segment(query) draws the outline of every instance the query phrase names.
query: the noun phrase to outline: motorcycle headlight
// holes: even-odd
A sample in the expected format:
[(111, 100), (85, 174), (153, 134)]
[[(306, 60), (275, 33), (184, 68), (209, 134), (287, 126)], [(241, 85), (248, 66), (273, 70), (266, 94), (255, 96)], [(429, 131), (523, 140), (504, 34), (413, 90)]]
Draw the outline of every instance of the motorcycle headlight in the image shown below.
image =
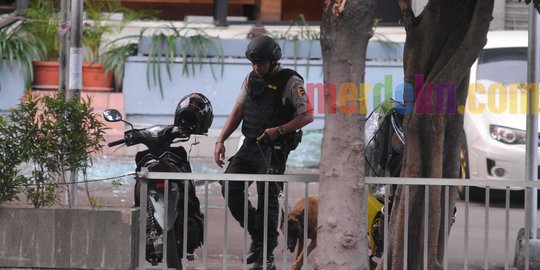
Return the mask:
[(492, 138), (503, 143), (510, 144), (526, 144), (526, 131), (522, 130), (514, 129), (506, 127), (498, 126), (494, 125), (490, 125), (490, 134)]

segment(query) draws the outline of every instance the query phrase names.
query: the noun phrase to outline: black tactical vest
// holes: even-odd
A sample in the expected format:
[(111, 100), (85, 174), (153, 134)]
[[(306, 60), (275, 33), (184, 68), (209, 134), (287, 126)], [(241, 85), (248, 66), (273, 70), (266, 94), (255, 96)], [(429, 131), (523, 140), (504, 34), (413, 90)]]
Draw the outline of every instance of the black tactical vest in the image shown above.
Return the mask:
[(290, 78), (295, 75), (302, 79), (298, 73), (290, 69), (281, 69), (274, 77), (265, 79), (260, 77), (253, 71), (249, 75), (246, 100), (243, 105), (243, 117), (242, 132), (245, 137), (251, 139), (255, 139), (263, 133), (265, 129), (282, 125), (293, 119), (295, 110), (292, 104), (287, 101), (284, 105), (282, 100), (286, 85)]

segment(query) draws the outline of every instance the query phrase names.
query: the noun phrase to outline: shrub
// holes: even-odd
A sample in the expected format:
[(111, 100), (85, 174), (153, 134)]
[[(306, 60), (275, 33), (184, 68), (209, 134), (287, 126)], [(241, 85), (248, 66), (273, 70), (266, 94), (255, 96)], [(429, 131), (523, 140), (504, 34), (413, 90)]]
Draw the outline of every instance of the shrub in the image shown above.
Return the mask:
[[(24, 182), (23, 188), (28, 200), (37, 208), (54, 204), (58, 200), (59, 186), (65, 187), (68, 182), (68, 171), (82, 171), (84, 175), (92, 162), (91, 155), (102, 151), (105, 126), (98, 119), (92, 108), (90, 99), (80, 101), (73, 99), (66, 101), (64, 92), (60, 91), (52, 96), (34, 97), (30, 94), (25, 95), (17, 108), (12, 109), (0, 129), (0, 137), (12, 143), (4, 143), (6, 148), (11, 147), (13, 160), (9, 167), (14, 168), (23, 161), (27, 163), (33, 168), (30, 176), (20, 176), (17, 171), (8, 169), (0, 170), (0, 179), (12, 179), (4, 181), (14, 187), (6, 191), (6, 194), (13, 194), (21, 187), (20, 182)], [(11, 201), (17, 197), (5, 197)]]

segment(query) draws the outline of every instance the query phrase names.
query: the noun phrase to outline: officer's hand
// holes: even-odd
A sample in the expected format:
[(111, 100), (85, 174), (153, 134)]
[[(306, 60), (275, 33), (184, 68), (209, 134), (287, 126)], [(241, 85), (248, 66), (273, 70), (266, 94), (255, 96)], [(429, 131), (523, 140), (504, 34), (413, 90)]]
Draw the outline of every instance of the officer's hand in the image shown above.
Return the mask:
[(277, 129), (278, 128), (269, 128), (265, 130), (262, 135), (261, 135), (256, 139), (260, 142), (268, 141), (272, 141), (279, 137), (279, 133)]
[(225, 147), (223, 142), (216, 142), (214, 152), (214, 156), (216, 164), (220, 167), (223, 168), (225, 156)]

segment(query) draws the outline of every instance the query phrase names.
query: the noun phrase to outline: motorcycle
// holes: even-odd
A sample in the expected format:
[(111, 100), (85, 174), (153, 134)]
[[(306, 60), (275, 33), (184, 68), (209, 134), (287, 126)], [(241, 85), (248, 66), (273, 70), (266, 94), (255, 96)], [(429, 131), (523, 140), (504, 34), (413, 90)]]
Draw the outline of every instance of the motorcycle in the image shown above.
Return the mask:
[[(204, 231), (204, 216), (200, 209), (200, 203), (196, 195), (194, 181), (170, 181), (168, 191), (168, 201), (165, 202), (165, 185), (163, 180), (153, 180), (148, 183), (146, 206), (147, 211), (146, 230), (146, 260), (154, 266), (162, 262), (166, 251), (166, 263), (168, 268), (182, 269), (181, 259), (184, 255), (183, 245), (184, 239), (183, 231), (184, 221), (184, 200), (185, 192), (188, 192), (187, 221), (187, 245), (186, 256), (188, 260), (192, 260), (194, 250), (203, 245)], [(213, 119), (212, 108), (209, 101), (202, 94), (194, 93), (183, 98), (177, 106), (174, 125), (157, 125), (136, 130), (131, 123), (123, 120), (121, 115), (116, 109), (109, 109), (104, 111), (103, 115), (106, 121), (113, 122), (121, 121), (131, 126), (130, 130), (125, 131), (123, 139), (108, 143), (109, 147), (120, 145), (133, 146), (140, 144), (146, 145), (147, 149), (137, 153), (135, 159), (138, 172), (145, 166), (151, 172), (177, 172), (190, 173), (191, 169), (186, 150), (181, 146), (170, 146), (174, 143), (188, 141), (191, 135), (207, 133)], [(136, 181), (135, 190), (135, 206), (140, 208), (140, 181)], [(167, 250), (163, 250), (164, 244), (164, 231), (167, 231)], [(167, 202), (167, 219), (165, 220), (165, 206)]]
[[(389, 103), (384, 103), (377, 107), (372, 114), (368, 117), (366, 125), (369, 140), (365, 148), (365, 158), (366, 176), (381, 177), (399, 177), (401, 172), (401, 162), (403, 157), (404, 143), (404, 135), (402, 131), (402, 126), (404, 107), (402, 103), (395, 102), (392, 106), (385, 106)], [(375, 185), (370, 192), (374, 194), (369, 196), (369, 208), (370, 206), (369, 225), (370, 245), (371, 255), (369, 256), (371, 269), (375, 269), (383, 255), (384, 249), (384, 219), (385, 215), (389, 215), (392, 208), (392, 204), (395, 186), (390, 186), (388, 191), (379, 185)], [(387, 196), (389, 200), (389, 212), (384, 207), (384, 196)]]
[[(405, 138), (402, 127), (405, 109), (405, 104), (390, 100), (379, 105), (368, 118), (366, 124), (369, 139), (365, 149), (365, 160), (366, 176), (379, 177), (400, 177), (405, 145)], [(376, 214), (373, 221), (370, 216), (370, 235), (372, 238), (369, 246), (372, 251), (370, 258), (371, 267), (374, 269), (382, 257), (384, 250), (384, 218), (386, 214), (390, 217), (395, 191), (397, 187), (394, 185), (390, 185), (388, 190), (379, 185), (374, 185), (372, 191), (380, 204), (370, 202), (370, 207), (374, 206), (379, 209)], [(453, 215), (451, 218), (450, 225), (454, 224), (458, 210), (454, 206)], [(388, 212), (383, 206), (385, 196), (389, 198)]]

